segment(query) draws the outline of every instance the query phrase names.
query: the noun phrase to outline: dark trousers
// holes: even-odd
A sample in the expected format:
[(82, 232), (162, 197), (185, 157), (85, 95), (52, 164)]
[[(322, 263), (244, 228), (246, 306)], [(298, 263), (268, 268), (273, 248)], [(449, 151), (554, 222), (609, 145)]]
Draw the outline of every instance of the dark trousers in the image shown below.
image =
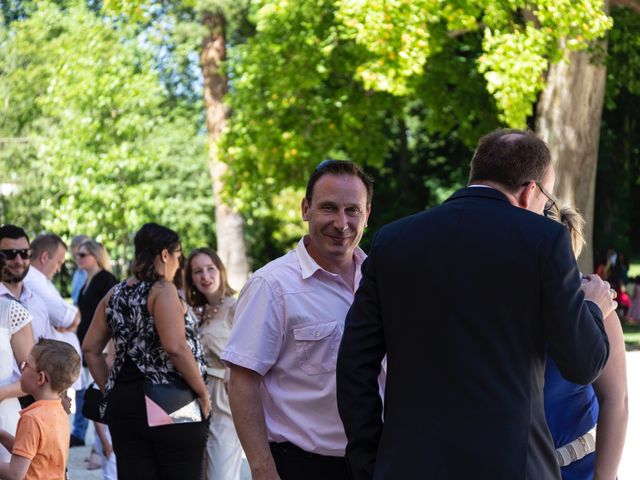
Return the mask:
[(271, 452), (275, 462), (278, 473), (282, 480), (348, 480), (351, 478), (349, 474), (345, 458), (341, 457), (325, 456), (308, 452), (288, 442), (284, 443), (270, 443)]
[(142, 382), (116, 384), (108, 398), (107, 419), (116, 456), (118, 480), (200, 480), (202, 475), (203, 456), (208, 430), (208, 421), (153, 427), (147, 425), (146, 413)]

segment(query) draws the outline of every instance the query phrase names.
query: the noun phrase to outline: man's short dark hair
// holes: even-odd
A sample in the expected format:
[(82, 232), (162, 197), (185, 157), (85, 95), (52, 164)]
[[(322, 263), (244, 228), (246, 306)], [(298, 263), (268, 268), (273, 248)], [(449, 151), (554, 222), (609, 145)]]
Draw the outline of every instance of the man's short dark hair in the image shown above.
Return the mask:
[(469, 184), (479, 181), (490, 181), (495, 182), (505, 187), (511, 192), (515, 192), (524, 184), (532, 181), (541, 182), (550, 167), (551, 157), (549, 149), (545, 142), (529, 131), (510, 129), (499, 129), (484, 136), (480, 139), (471, 162), (471, 168)]
[(68, 250), (66, 243), (57, 235), (50, 233), (45, 233), (37, 236), (33, 241), (30, 246), (32, 250), (32, 258), (37, 258), (45, 251), (47, 251), (50, 257), (54, 256), (59, 246), (62, 246), (66, 250)]
[(321, 162), (315, 169), (310, 176), (307, 184), (305, 197), (309, 203), (311, 203), (314, 186), (321, 177), (326, 174), (345, 175), (354, 175), (361, 179), (366, 188), (367, 194), (367, 204), (371, 204), (373, 192), (373, 178), (368, 175), (356, 164), (350, 161), (334, 160), (329, 159)]
[(20, 227), (10, 224), (5, 224), (0, 227), (0, 240), (5, 238), (14, 239), (26, 238), (28, 244), (29, 242), (29, 238), (26, 232)]

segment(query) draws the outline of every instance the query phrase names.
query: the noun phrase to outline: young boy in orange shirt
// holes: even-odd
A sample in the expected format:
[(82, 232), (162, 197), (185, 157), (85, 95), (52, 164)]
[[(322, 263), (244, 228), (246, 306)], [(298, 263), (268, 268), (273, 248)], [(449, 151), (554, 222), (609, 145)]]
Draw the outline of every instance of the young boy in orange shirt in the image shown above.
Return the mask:
[(0, 443), (13, 454), (10, 463), (0, 463), (0, 479), (49, 480), (60, 480), (65, 478), (65, 469), (68, 457), (70, 430), (68, 419), (60, 399), (61, 394), (77, 379), (80, 371), (80, 357), (72, 346), (64, 342), (48, 339), (41, 339), (33, 348), (26, 361), (20, 364), (21, 375), (20, 379), (21, 389), (35, 398), (36, 402), (19, 412), (21, 417), (18, 423), (15, 438), (7, 432), (0, 429)]

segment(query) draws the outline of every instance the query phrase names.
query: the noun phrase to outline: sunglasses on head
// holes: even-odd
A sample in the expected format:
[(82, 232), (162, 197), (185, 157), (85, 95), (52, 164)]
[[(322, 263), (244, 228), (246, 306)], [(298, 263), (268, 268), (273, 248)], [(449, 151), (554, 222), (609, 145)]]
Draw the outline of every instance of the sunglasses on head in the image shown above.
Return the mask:
[(11, 260), (15, 259), (18, 255), (25, 260), (31, 258), (32, 252), (33, 251), (29, 248), (25, 249), (4, 249), (0, 250), (0, 252), (7, 258), (5, 259)]

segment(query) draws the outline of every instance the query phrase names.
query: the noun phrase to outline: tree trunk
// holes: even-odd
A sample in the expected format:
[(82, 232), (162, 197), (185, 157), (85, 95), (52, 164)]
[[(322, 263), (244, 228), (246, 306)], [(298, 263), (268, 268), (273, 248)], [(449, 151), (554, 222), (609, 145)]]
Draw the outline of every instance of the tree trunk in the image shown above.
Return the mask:
[(536, 131), (549, 145), (556, 174), (556, 183), (555, 192), (561, 203), (573, 205), (584, 215), (586, 222), (584, 233), (587, 244), (579, 259), (580, 268), (585, 273), (593, 273), (593, 233), (595, 184), (602, 110), (603, 106), (606, 70), (606, 66), (593, 63), (589, 54), (582, 52), (567, 53), (566, 60), (552, 65), (549, 70), (546, 86), (539, 101), (537, 109)]
[(218, 254), (227, 269), (229, 284), (236, 289), (240, 289), (250, 274), (244, 233), (244, 221), (241, 215), (225, 202), (222, 195), (224, 187), (224, 177), (228, 167), (221, 155), (218, 144), (221, 135), (226, 127), (229, 115), (228, 108), (222, 103), (227, 90), (227, 79), (220, 70), (221, 62), (226, 58), (226, 20), (222, 11), (212, 12), (207, 11), (202, 13), (202, 23), (208, 32), (203, 39), (200, 59), (204, 82), (204, 94), (209, 153), (209, 164), (215, 207)]

